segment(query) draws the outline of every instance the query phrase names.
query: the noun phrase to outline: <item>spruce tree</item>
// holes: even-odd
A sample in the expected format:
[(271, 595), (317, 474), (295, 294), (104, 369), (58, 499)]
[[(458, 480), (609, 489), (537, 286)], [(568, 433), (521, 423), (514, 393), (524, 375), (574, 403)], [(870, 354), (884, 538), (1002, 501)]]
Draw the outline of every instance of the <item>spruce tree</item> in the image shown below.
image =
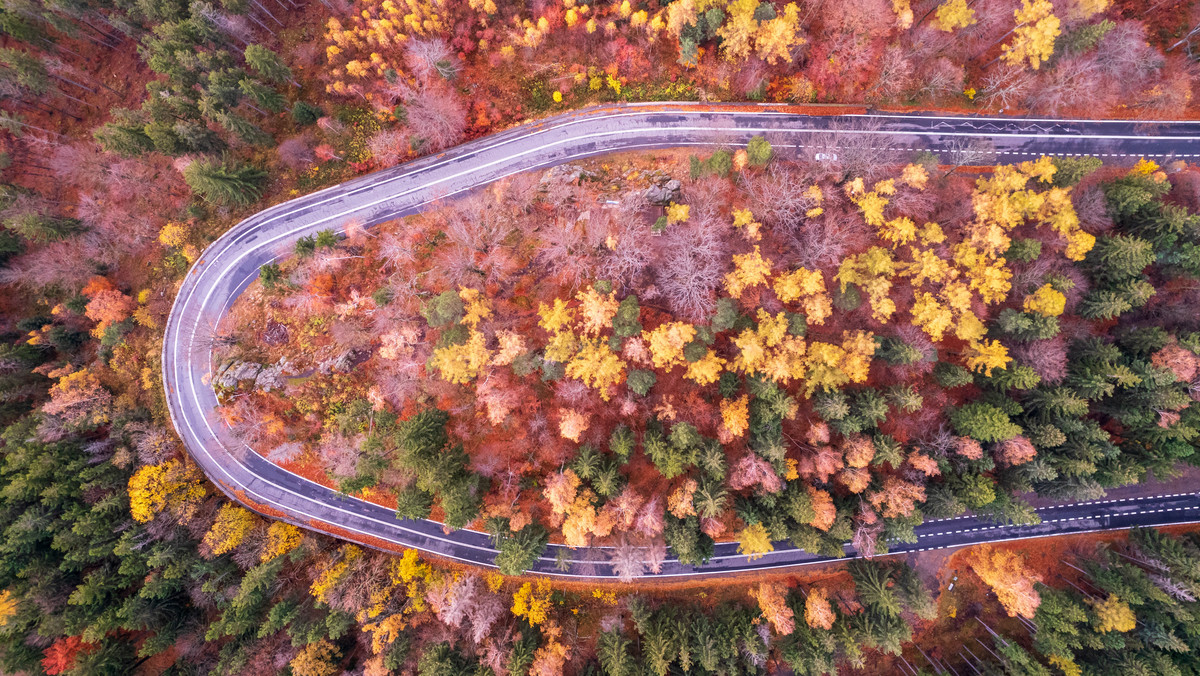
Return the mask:
[(200, 159), (192, 162), (183, 172), (184, 178), (193, 191), (207, 201), (219, 205), (229, 205), (246, 206), (259, 199), (262, 193), (262, 185), (267, 176), (266, 172), (255, 167), (241, 166), (209, 159)]

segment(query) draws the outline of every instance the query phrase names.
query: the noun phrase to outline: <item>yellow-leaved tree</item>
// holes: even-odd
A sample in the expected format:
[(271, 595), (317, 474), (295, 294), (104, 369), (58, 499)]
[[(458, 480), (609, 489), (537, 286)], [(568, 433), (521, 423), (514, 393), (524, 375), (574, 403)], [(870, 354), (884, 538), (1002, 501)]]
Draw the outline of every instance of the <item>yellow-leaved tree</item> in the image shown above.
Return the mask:
[(795, 630), (794, 617), (794, 612), (787, 600), (787, 588), (781, 584), (764, 582), (749, 591), (749, 595), (757, 601), (763, 616), (779, 635), (784, 636), (791, 634)]
[(1106, 11), (1111, 4), (1112, 0), (1073, 0), (1068, 11), (1070, 18), (1077, 20), (1084, 20), (1090, 18), (1096, 14)]
[(1022, 6), (1014, 11), (1016, 26), (1012, 43), (1004, 45), (1002, 58), (1009, 64), (1019, 65), (1027, 61), (1032, 69), (1037, 70), (1043, 62), (1048, 61), (1053, 53), (1056, 39), (1061, 33), (1060, 20), (1053, 13), (1054, 8), (1051, 0), (1022, 0)]
[(760, 232), (762, 224), (754, 220), (752, 212), (748, 209), (732, 209), (733, 221), (734, 227), (739, 229), (743, 236), (749, 241), (760, 241), (762, 236)]
[(827, 631), (832, 629), (836, 616), (829, 600), (827, 590), (823, 587), (816, 587), (809, 591), (805, 604), (805, 620), (807, 625), (815, 629), (819, 628)]
[(465, 384), (477, 378), (490, 359), (491, 353), (486, 347), (485, 335), (477, 330), (471, 329), (466, 342), (435, 349), (429, 361), (429, 367), (440, 372), (441, 377), (446, 381), (457, 384)]
[(566, 365), (566, 375), (579, 380), (585, 384), (600, 391), (601, 397), (607, 402), (610, 398), (610, 387), (621, 383), (625, 376), (625, 362), (611, 349), (607, 340), (601, 339), (585, 339), (580, 342), (580, 349)]
[(300, 651), (289, 663), (291, 673), (297, 676), (333, 676), (342, 670), (337, 666), (341, 656), (341, 651), (331, 642), (323, 638), (317, 641), (306, 644)]
[(276, 521), (271, 523), (267, 531), (267, 537), (260, 558), (262, 562), (287, 554), (300, 545), (303, 535), (299, 527), (280, 521)]
[(748, 429), (749, 422), (748, 395), (743, 394), (738, 399), (721, 399), (720, 408), (723, 428), (732, 438), (742, 437)]
[(669, 322), (661, 325), (653, 330), (642, 334), (647, 342), (651, 356), (651, 360), (655, 368), (668, 370), (674, 366), (685, 362), (683, 351), (684, 347), (696, 337), (696, 331), (693, 325), (682, 322)]
[(222, 504), (211, 527), (203, 539), (203, 543), (211, 552), (213, 556), (218, 556), (233, 550), (242, 543), (246, 536), (254, 527), (256, 523), (256, 518), (252, 512), (231, 503)]
[(690, 206), (688, 205), (673, 203), (672, 201), (666, 209), (666, 216), (669, 224), (673, 224), (687, 221), (690, 213)]
[(490, 301), (477, 289), (460, 287), (459, 295), (464, 305), (464, 315), (462, 322), (473, 329), (477, 327), (480, 321), (491, 316), (492, 312)]
[(996, 549), (989, 545), (983, 545), (968, 552), (967, 563), (980, 579), (994, 591), (1010, 617), (1033, 618), (1037, 608), (1040, 604), (1040, 596), (1034, 585), (1042, 580), (1041, 575), (1027, 568), (1021, 555), (1013, 551)]
[(551, 594), (552, 590), (544, 580), (538, 580), (536, 584), (529, 582), (524, 583), (514, 594), (511, 611), (516, 617), (526, 619), (531, 626), (539, 625), (546, 621), (552, 608)]
[(933, 294), (926, 292), (919, 292), (911, 309), (912, 324), (920, 328), (934, 341), (941, 341), (947, 329), (951, 328), (953, 321), (953, 317), (949, 308), (939, 302)]
[(756, 328), (743, 330), (731, 340), (738, 351), (732, 366), (735, 370), (748, 374), (761, 374), (776, 382), (784, 383), (802, 378), (805, 370), (804, 358), (807, 348), (804, 339), (788, 334), (789, 322), (786, 313), (780, 312), (773, 316), (759, 308)]
[(874, 319), (885, 323), (895, 311), (895, 303), (889, 296), (892, 286), (892, 278), (896, 272), (896, 264), (890, 252), (882, 247), (875, 246), (864, 252), (843, 259), (835, 279), (840, 283), (843, 293), (850, 284), (858, 285), (867, 295), (871, 303)]
[(792, 50), (806, 42), (799, 34), (799, 7), (794, 3), (788, 3), (774, 18), (761, 22), (755, 36), (755, 50), (758, 57), (772, 65), (781, 60), (792, 63)]
[(579, 312), (581, 323), (580, 330), (583, 334), (595, 336), (610, 325), (618, 310), (620, 304), (615, 298), (615, 293), (601, 294), (594, 287), (590, 287), (576, 295), (576, 299), (579, 303)]
[(538, 314), (540, 318), (539, 326), (550, 333), (556, 333), (570, 326), (574, 321), (574, 311), (562, 298), (556, 298), (550, 306), (539, 302)]
[(10, 590), (3, 590), (0, 594), (0, 627), (6, 626), (11, 619), (16, 615), (19, 605), (18, 599), (14, 596)]
[(738, 536), (739, 543), (738, 552), (747, 555), (749, 562), (763, 557), (774, 550), (769, 533), (761, 523), (754, 523), (743, 529)]
[(130, 479), (128, 489), (132, 517), (139, 522), (150, 522), (160, 513), (167, 512), (184, 524), (191, 519), (205, 494), (201, 475), (191, 465), (172, 458), (159, 464), (142, 466)]
[(685, 374), (686, 378), (702, 386), (718, 382), (726, 364), (726, 360), (709, 351), (705, 356), (693, 362), (688, 363)]
[(358, 546), (346, 544), (331, 554), (321, 566), (310, 587), (310, 594), (321, 603), (328, 603), (330, 592), (349, 574), (352, 565), (362, 557), (363, 552)]
[(879, 225), (877, 231), (879, 237), (891, 243), (893, 249), (900, 245), (905, 244), (915, 239), (917, 235), (917, 229), (915, 223), (910, 219), (906, 217), (899, 217), (884, 222)]
[(822, 342), (814, 342), (810, 344), (806, 362), (806, 396), (810, 397), (817, 388), (831, 391), (851, 382), (860, 383), (866, 381), (869, 371), (870, 362), (876, 347), (873, 334), (865, 331), (847, 332), (843, 333), (843, 341), (841, 346)]
[(948, 0), (937, 7), (933, 26), (942, 31), (951, 32), (958, 28), (966, 27), (976, 23), (975, 10), (968, 5), (967, 0)]
[(810, 271), (804, 268), (800, 268), (794, 271), (780, 275), (775, 279), (773, 290), (782, 302), (789, 303), (800, 301), (806, 316), (806, 320), (809, 325), (821, 325), (832, 313), (832, 301), (826, 290), (825, 279), (820, 271)]
[(1096, 617), (1096, 627), (1098, 632), (1103, 633), (1113, 632), (1126, 633), (1136, 628), (1136, 616), (1128, 604), (1115, 595), (1110, 593), (1103, 601), (1091, 601)]
[(983, 340), (969, 344), (964, 353), (967, 367), (973, 371), (981, 372), (990, 377), (993, 369), (1006, 369), (1007, 365), (1011, 360), (1005, 347), (997, 340)]
[(1032, 312), (1048, 317), (1055, 317), (1061, 315), (1065, 308), (1065, 296), (1049, 284), (1045, 284), (1033, 293), (1026, 296), (1023, 303), (1023, 309), (1027, 312)]
[(745, 290), (766, 283), (771, 271), (771, 261), (762, 257), (759, 247), (756, 245), (751, 253), (733, 255), (734, 270), (727, 274), (724, 281), (726, 289), (733, 298), (739, 298)]
[[(756, 52), (759, 57), (773, 64), (780, 59), (791, 62), (791, 48), (803, 44), (804, 40), (798, 33), (799, 21), (799, 8), (793, 3), (784, 6), (782, 12), (777, 12), (774, 18), (760, 21), (755, 15), (760, 3), (756, 0), (734, 0), (725, 6), (726, 19), (716, 33), (721, 39), (722, 54), (728, 61), (740, 61), (746, 59)], [(706, 2), (704, 6), (709, 7), (714, 3)]]

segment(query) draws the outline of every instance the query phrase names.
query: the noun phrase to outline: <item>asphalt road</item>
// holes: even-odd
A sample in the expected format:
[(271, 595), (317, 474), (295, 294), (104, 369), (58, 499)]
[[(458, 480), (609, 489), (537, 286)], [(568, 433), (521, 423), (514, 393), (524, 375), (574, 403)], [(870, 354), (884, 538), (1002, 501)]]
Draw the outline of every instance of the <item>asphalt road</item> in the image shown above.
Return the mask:
[[(243, 221), (214, 242), (190, 270), (179, 291), (165, 330), (162, 365), (170, 415), (186, 447), (205, 474), (231, 498), (267, 515), (371, 546), (403, 546), (468, 563), (490, 566), (495, 553), (486, 534), (468, 530), (445, 534), (440, 523), (397, 519), (391, 510), (342, 494), (277, 467), (234, 438), (215, 414), (217, 399), (209, 383), (215, 327), (263, 265), (289, 253), (298, 238), (355, 222), (368, 226), (420, 211), (426, 205), (513, 174), (609, 152), (668, 147), (740, 145), (757, 135), (765, 135), (780, 155), (809, 159), (840, 144), (888, 150), (899, 160), (922, 148), (942, 154), (943, 161), (982, 164), (1033, 159), (1041, 155), (1095, 155), (1114, 163), (1133, 163), (1140, 157), (1163, 160), (1200, 158), (1200, 123), (1054, 120), (879, 114), (819, 117), (790, 114), (785, 107), (673, 103), (594, 108), (522, 125), (392, 169), (376, 172), (267, 209)], [(1068, 504), (1039, 509), (1042, 525), (1003, 527), (969, 517), (927, 522), (918, 528), (916, 544), (893, 544), (893, 552), (920, 551), (984, 542), (1145, 526), (1200, 522), (1200, 493), (1181, 494)], [(698, 569), (668, 558), (657, 578), (711, 575), (830, 561), (778, 542), (776, 551), (752, 562), (736, 552), (736, 543), (719, 544), (712, 562)], [(532, 570), (556, 577), (614, 578), (607, 547), (582, 548), (561, 552), (553, 545)]]

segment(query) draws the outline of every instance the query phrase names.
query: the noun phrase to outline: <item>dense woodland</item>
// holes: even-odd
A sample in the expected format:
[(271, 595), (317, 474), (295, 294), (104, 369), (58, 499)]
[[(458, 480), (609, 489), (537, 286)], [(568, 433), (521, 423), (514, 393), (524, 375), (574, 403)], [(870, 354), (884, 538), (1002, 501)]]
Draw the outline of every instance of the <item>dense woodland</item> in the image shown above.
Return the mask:
[[(869, 0), (580, 2), (267, 0), (7, 0), (0, 4), (0, 472), (0, 669), (10, 674), (744, 674), (781, 673), (1194, 674), (1198, 539), (1146, 530), (1034, 561), (1019, 548), (981, 548), (954, 555), (941, 574), (891, 558), (692, 588), (566, 585), (372, 551), (269, 519), (226, 501), (183, 453), (164, 410), (158, 362), (162, 327), (179, 281), (210, 240), (263, 206), (526, 120), (595, 103), (655, 100), (768, 101), (1163, 119), (1192, 117), (1200, 5), (1188, 0)], [(295, 256), (265, 269), (230, 324), (212, 330), (226, 358), (222, 388), (225, 421), (264, 455), (335, 487), (458, 527), (474, 524), (494, 532), (504, 574), (520, 573), (551, 537), (569, 544), (612, 543), (623, 576), (651, 573), (666, 554), (701, 562), (715, 539), (737, 539), (752, 557), (785, 539), (822, 553), (846, 543), (876, 555), (924, 519), (970, 510), (1008, 523), (1030, 520), (1029, 495), (1085, 499), (1190, 463), (1197, 434), (1197, 172), (1178, 162), (1112, 168), (1083, 157), (999, 167), (986, 146), (966, 144), (938, 157), (872, 148), (836, 132), (820, 139), (840, 160), (818, 166), (773, 151), (770, 138), (703, 156), (623, 157), (511, 180), (403, 223), (300, 241)]]
[[(480, 521), (508, 545), (545, 543), (547, 529), (569, 546), (611, 544), (627, 578), (658, 568), (668, 547), (683, 562), (703, 563), (717, 538), (736, 538), (751, 558), (769, 552), (778, 539), (836, 557), (847, 540), (864, 556), (886, 552), (887, 541), (916, 541), (912, 529), (926, 517), (952, 517), (969, 510), (1008, 524), (1036, 521), (1022, 494), (1087, 500), (1194, 457), (1197, 419), (1196, 245), (1200, 220), (1170, 199), (1172, 180), (1152, 162), (1108, 170), (1095, 159), (1048, 159), (1003, 166), (976, 180), (941, 171), (931, 155), (897, 169), (876, 167), (863, 176), (773, 158), (769, 142), (758, 138), (745, 149), (674, 163), (683, 178), (679, 192), (652, 204), (657, 188), (619, 187), (620, 178), (648, 172), (622, 166), (602, 175), (579, 167), (516, 179), (441, 209), (338, 241), (332, 234), (299, 241), (295, 258), (270, 266), (236, 312), (251, 322), (230, 327), (216, 379), (230, 429), (270, 459), (389, 505), (409, 519), (434, 515), (452, 529)], [(1190, 184), (1192, 171), (1178, 170), (1175, 183)]]

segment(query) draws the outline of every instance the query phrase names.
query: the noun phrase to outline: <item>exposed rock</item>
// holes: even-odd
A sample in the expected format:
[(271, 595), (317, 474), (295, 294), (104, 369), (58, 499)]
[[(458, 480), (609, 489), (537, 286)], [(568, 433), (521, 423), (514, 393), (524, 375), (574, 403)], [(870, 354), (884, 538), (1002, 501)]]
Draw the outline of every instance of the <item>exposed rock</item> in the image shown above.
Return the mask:
[(554, 182), (573, 183), (578, 184), (581, 180), (586, 179), (590, 180), (596, 178), (596, 173), (587, 170), (580, 166), (571, 164), (563, 164), (551, 168), (544, 173), (540, 181), (540, 187), (544, 187), (549, 184)]
[(236, 389), (241, 381), (256, 379), (263, 366), (260, 364), (235, 360), (218, 370), (213, 380), (214, 387), (222, 387), (232, 389)]
[(255, 380), (255, 387), (265, 392), (269, 392), (273, 389), (282, 389), (285, 385), (285, 379), (278, 364), (261, 369)]
[(281, 346), (287, 344), (290, 338), (288, 329), (284, 324), (272, 321), (267, 324), (266, 328), (260, 335), (261, 342), (270, 346)]
[(285, 386), (287, 377), (296, 375), (297, 371), (295, 367), (289, 363), (287, 357), (282, 357), (278, 363), (270, 366), (257, 363), (237, 360), (231, 362), (218, 371), (213, 381), (214, 387), (221, 387), (231, 389), (237, 389), (243, 382), (250, 381), (253, 387), (268, 392), (274, 389), (279, 389)]
[(327, 375), (333, 373), (346, 373), (352, 370), (353, 367), (369, 358), (371, 352), (369, 348), (351, 348), (342, 353), (320, 362), (317, 369), (320, 373)]
[(681, 192), (681, 184), (679, 180), (675, 179), (670, 179), (665, 181), (651, 186), (645, 190), (645, 197), (652, 204), (660, 206), (666, 205), (679, 199)]

